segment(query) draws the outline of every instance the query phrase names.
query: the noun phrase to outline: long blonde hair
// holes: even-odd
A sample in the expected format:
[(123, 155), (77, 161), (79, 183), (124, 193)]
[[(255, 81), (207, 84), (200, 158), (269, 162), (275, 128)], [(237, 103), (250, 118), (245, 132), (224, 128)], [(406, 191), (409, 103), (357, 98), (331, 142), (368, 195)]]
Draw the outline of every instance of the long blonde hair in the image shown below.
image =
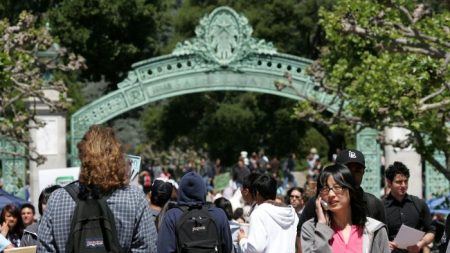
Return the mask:
[(103, 127), (99, 125), (92, 125), (77, 146), (79, 151), (79, 158), (81, 162), (79, 181), (81, 184), (90, 185), (95, 185), (102, 193), (107, 193), (126, 186), (129, 182), (129, 166), (126, 161), (125, 156), (121, 145), (117, 139), (114, 130), (108, 127)]

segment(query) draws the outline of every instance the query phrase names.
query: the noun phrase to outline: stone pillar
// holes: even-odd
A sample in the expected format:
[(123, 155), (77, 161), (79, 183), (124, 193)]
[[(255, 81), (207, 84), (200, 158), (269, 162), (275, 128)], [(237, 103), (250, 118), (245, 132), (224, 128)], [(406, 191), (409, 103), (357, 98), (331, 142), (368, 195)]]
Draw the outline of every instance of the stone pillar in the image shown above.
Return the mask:
[[(39, 171), (41, 170), (57, 168), (63, 168), (67, 167), (66, 150), (66, 118), (65, 113), (60, 112), (56, 113), (50, 111), (48, 106), (36, 100), (36, 118), (46, 123), (44, 127), (37, 129), (33, 129), (29, 132), (32, 139), (32, 146), (35, 147), (37, 152), (47, 158), (46, 162), (38, 166), (35, 162), (30, 162), (30, 190), (31, 200), (37, 209), (39, 195), (41, 190), (39, 188)], [(46, 97), (54, 101), (59, 100), (59, 92), (52, 90), (44, 90)]]
[[(413, 147), (408, 147), (403, 149), (395, 148), (391, 145), (385, 145), (385, 163), (386, 169), (392, 164), (396, 161), (400, 161), (406, 165), (410, 171), (410, 176), (408, 192), (410, 194), (415, 195), (421, 198), (423, 197), (423, 186), (422, 169), (422, 165), (421, 156), (417, 153)], [(394, 127), (392, 128), (385, 128), (385, 137), (387, 142), (393, 142), (406, 139), (410, 131), (403, 128)]]

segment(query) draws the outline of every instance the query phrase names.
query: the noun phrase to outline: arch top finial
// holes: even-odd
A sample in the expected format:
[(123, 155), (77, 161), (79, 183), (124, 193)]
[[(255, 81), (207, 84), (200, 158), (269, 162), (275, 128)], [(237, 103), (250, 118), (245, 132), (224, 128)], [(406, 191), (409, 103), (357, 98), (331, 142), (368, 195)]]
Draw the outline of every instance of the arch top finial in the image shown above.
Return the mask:
[(251, 36), (253, 31), (252, 27), (250, 26), (246, 17), (238, 14), (231, 7), (223, 6), (216, 9), (201, 19), (199, 25), (195, 28), (196, 37), (190, 40), (178, 43), (172, 54), (176, 56), (191, 55), (195, 54), (203, 58), (206, 62), (216, 64), (222, 67), (228, 66), (243, 60), (251, 54), (261, 54), (272, 55), (278, 53), (271, 42), (267, 42), (264, 40), (259, 40)]

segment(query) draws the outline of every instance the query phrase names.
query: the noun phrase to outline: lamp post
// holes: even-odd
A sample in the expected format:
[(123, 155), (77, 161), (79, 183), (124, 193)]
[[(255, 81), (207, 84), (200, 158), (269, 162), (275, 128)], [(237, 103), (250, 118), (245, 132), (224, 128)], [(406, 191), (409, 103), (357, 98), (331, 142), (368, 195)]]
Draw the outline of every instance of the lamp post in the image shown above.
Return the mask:
[[(50, 48), (44, 51), (37, 51), (36, 55), (41, 63), (42, 62), (45, 65), (49, 65), (51, 66), (57, 63), (59, 59), (59, 54), (60, 48), (59, 44), (55, 43), (53, 43)], [(52, 80), (53, 80), (53, 75), (52, 70), (47, 68), (44, 73), (43, 76), (43, 80), (47, 83)]]
[[(39, 171), (48, 169), (67, 168), (66, 150), (67, 152), (66, 141), (66, 113), (60, 110), (56, 111), (47, 104), (36, 98), (29, 98), (29, 106), (33, 106), (36, 114), (35, 118), (39, 121), (43, 123), (43, 126), (30, 129), (30, 136), (32, 140), (31, 147), (35, 149), (38, 154), (45, 157), (45, 162), (39, 164), (30, 160), (30, 181), (32, 201), (36, 206), (40, 190), (40, 184)], [(47, 50), (36, 52), (39, 61), (44, 67), (42, 76), (43, 84), (42, 89), (45, 99), (55, 103), (61, 100), (61, 91), (49, 84), (54, 80), (54, 75), (53, 70), (57, 68), (60, 60), (60, 47), (57, 43), (53, 43)]]

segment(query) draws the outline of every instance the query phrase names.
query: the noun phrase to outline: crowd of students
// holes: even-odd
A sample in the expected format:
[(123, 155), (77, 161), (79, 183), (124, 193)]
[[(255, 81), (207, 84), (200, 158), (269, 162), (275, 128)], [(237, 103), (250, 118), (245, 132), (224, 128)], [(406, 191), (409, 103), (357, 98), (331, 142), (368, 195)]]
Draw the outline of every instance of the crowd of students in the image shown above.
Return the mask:
[[(129, 169), (120, 143), (110, 127), (92, 126), (78, 145), (81, 164), (79, 182), (75, 184), (82, 194), (86, 191), (107, 197), (106, 202), (114, 216), (114, 221), (121, 252), (176, 252), (181, 247), (178, 236), (179, 222), (185, 211), (182, 207), (204, 206), (216, 225), (220, 252), (305, 252), (420, 252), (434, 240), (435, 229), (432, 224), (430, 212), (424, 201), (407, 193), (409, 176), (409, 171), (403, 163), (397, 161), (386, 169), (386, 180), (391, 192), (382, 200), (364, 191), (361, 186), (366, 166), (363, 153), (353, 149), (342, 150), (335, 157), (335, 163), (319, 168), (313, 167), (310, 178), (316, 182), (313, 194), (306, 191), (288, 179), (286, 195), (280, 195), (279, 183), (269, 170), (248, 169), (245, 159), (240, 159), (244, 166), (237, 166), (233, 174), (234, 188), (232, 194), (225, 194), (225, 190), (221, 192), (213, 192), (210, 187), (210, 180), (205, 180), (205, 175), (188, 168), (178, 182), (165, 175), (152, 180), (143, 172), (142, 188), (129, 185)], [(38, 245), (37, 252), (65, 252), (70, 236), (71, 219), (77, 204), (67, 191), (57, 185), (44, 190), (39, 199), (39, 211), (41, 218), (37, 223), (34, 219), (34, 208), (30, 205), (23, 205), (21, 211), (13, 205), (4, 207), (0, 218), (1, 224), (0, 244), (4, 247), (20, 247), (26, 245)], [(410, 245), (398, 245), (395, 238), (402, 224), (423, 231), (425, 236)], [(448, 252), (448, 229), (444, 234), (441, 252)], [(312, 160), (316, 158), (312, 149)]]

